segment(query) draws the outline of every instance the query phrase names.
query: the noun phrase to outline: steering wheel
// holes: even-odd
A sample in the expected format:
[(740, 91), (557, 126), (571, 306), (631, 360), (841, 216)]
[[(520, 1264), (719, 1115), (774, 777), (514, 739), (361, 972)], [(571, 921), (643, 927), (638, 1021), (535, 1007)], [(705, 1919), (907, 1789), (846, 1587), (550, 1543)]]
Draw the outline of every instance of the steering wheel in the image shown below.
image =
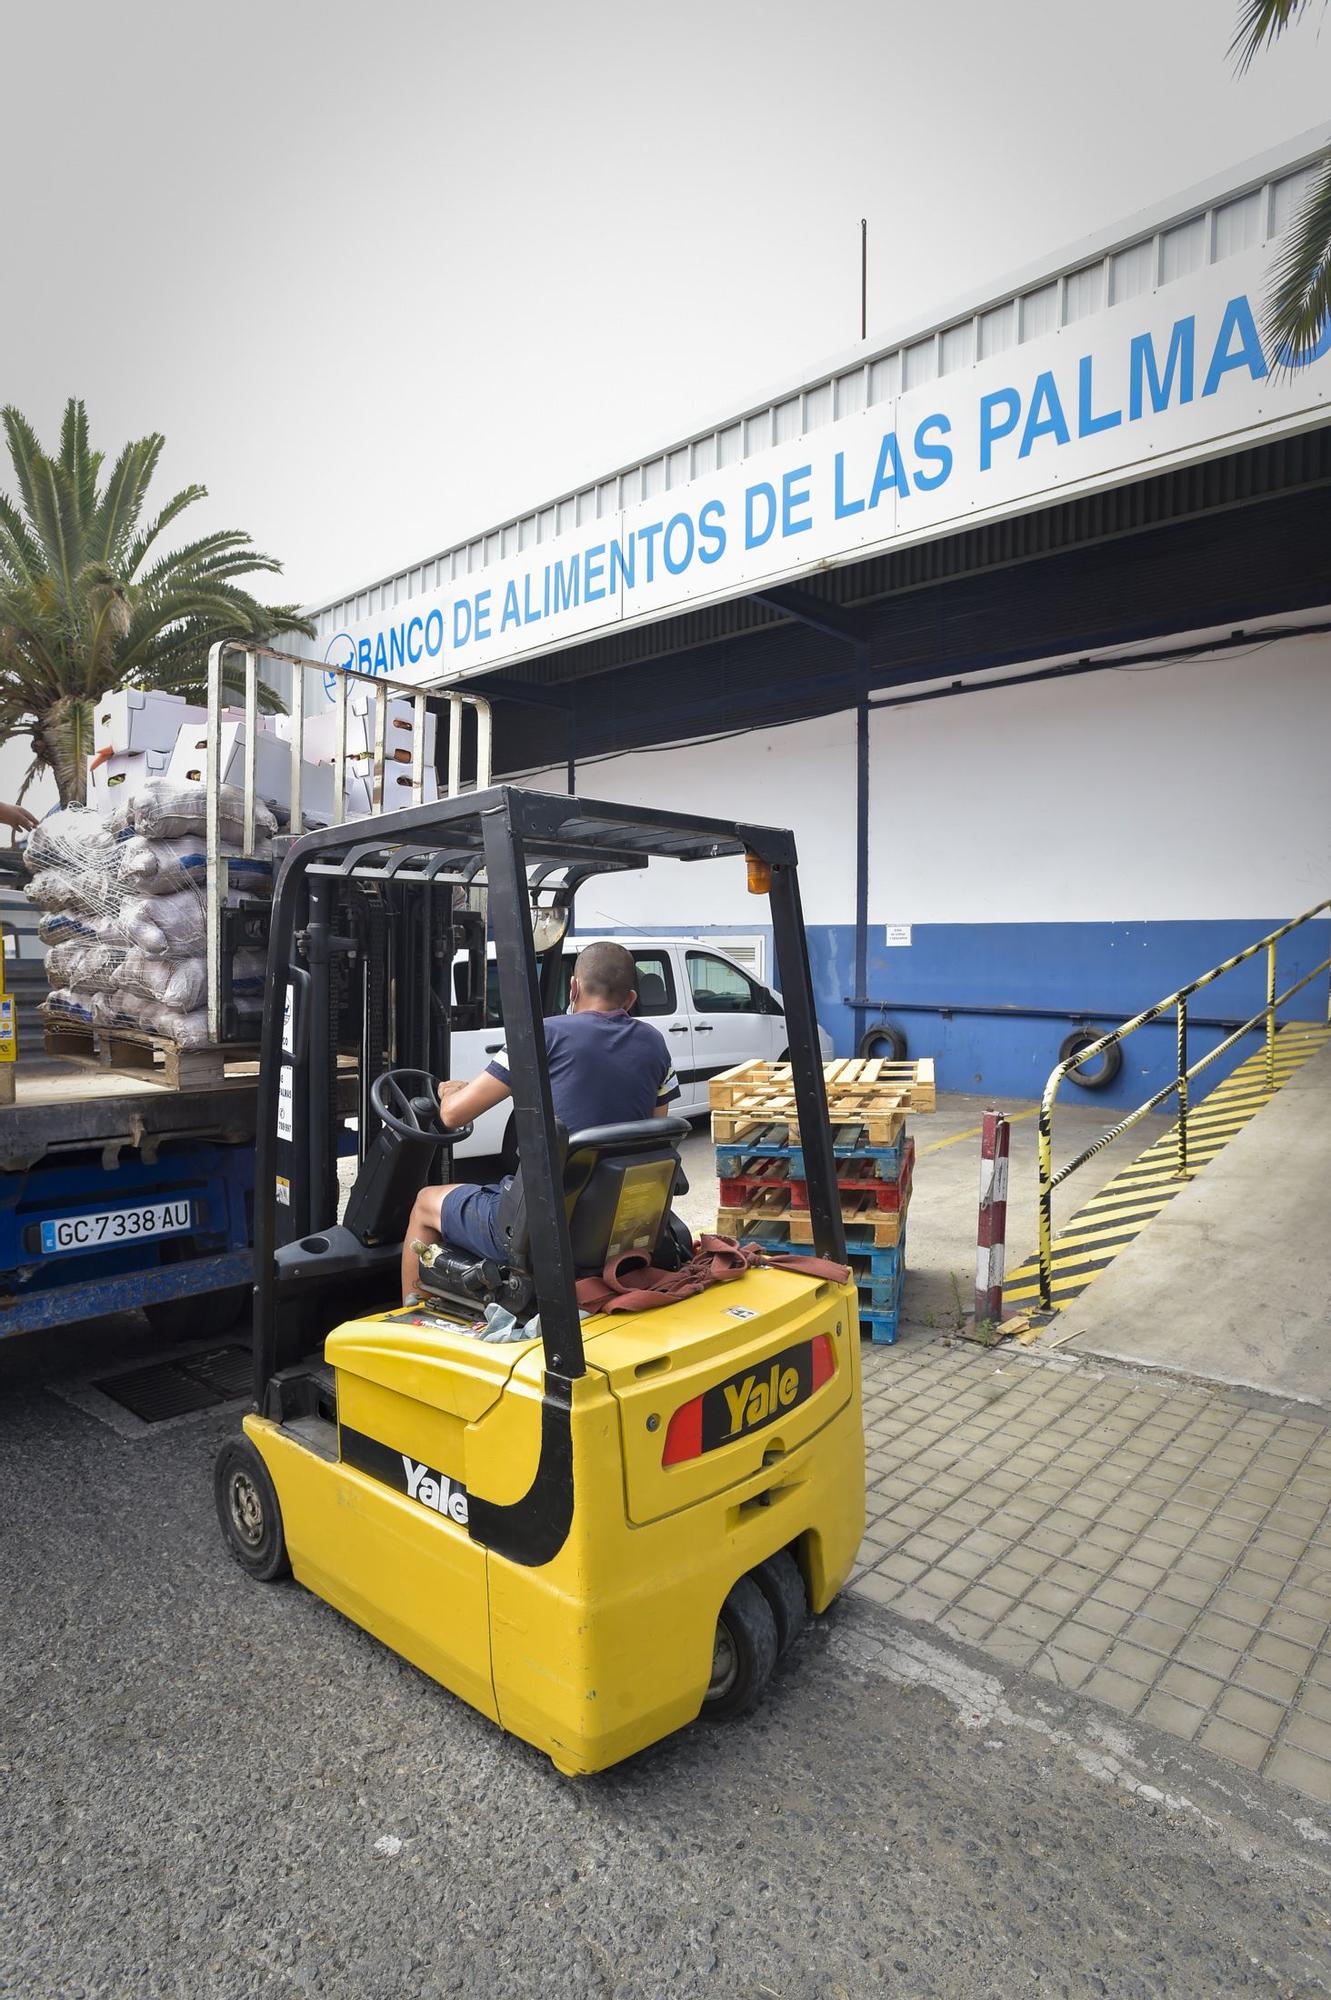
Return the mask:
[(393, 1069), (380, 1073), (370, 1088), (370, 1104), (383, 1125), (398, 1136), (409, 1140), (422, 1137), (454, 1143), (470, 1136), (474, 1126), (469, 1123), (453, 1128), (444, 1125), (438, 1107), (439, 1082), (428, 1072), (410, 1069)]

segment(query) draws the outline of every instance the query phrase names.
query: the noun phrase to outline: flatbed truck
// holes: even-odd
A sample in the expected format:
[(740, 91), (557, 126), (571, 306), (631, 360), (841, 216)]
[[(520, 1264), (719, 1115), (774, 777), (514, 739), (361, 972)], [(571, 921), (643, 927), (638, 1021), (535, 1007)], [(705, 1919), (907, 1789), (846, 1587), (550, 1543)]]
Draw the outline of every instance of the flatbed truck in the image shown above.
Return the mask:
[[(92, 1050), (118, 1039), (131, 1060), (136, 1037), (82, 1037), (88, 1056), (63, 1056), (64, 1030), (43, 1030), (35, 1006), (46, 985), (33, 913), (21, 894), (26, 875), (16, 851), (5, 849), (0, 864), (0, 930), (12, 933), (0, 970), (0, 994), (10, 983), (9, 1038), (0, 1049), (0, 1339), (139, 1308), (169, 1337), (213, 1338), (238, 1318), (253, 1284), (254, 1153), (258, 1066), (252, 1049), (230, 1046), (222, 967), (227, 885), (221, 838), (219, 746), (226, 653), (241, 654), (249, 743), (256, 732), (258, 662), (289, 670), (292, 696), (292, 797), (298, 812), (307, 678), (321, 681), (336, 724), (334, 791), (339, 821), (348, 767), (348, 690), (364, 684), (380, 696), (369, 764), (373, 810), (381, 813), (394, 754), (385, 737), (390, 697), (415, 712), (410, 797), (419, 804), (427, 781), (423, 753), (427, 707), (438, 719), (448, 791), (461, 788), (463, 708), (476, 717), (475, 776), (482, 786), (490, 781), (489, 704), (457, 693), (435, 696), (352, 670), (327, 667), (287, 653), (216, 646), (209, 660), (207, 940), (209, 1017), (214, 1039), (206, 1049), (169, 1052), (164, 1066), (147, 1047), (137, 1050), (143, 1072), (98, 1062)], [(335, 1121), (363, 1108), (355, 1058), (336, 1060)], [(253, 853), (256, 769), (251, 756), (242, 773), (246, 853)]]

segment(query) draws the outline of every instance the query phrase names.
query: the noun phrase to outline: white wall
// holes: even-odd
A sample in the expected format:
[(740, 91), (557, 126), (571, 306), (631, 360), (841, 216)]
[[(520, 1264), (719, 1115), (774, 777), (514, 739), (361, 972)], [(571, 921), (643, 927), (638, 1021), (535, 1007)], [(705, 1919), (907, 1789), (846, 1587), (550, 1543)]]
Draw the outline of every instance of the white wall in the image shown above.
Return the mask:
[[(793, 828), (796, 836), (807, 917), (822, 923), (854, 921), (854, 714), (844, 713), (785, 729), (767, 730), (655, 752), (638, 752), (577, 765), (578, 795)], [(751, 931), (758, 913), (766, 922), (767, 905), (748, 896), (742, 864), (734, 859), (690, 864), (652, 863), (646, 871), (598, 877), (578, 898), (578, 923), (586, 929), (595, 922), (638, 927), (724, 925)], [(567, 787), (564, 765), (525, 781), (562, 792)], [(816, 886), (817, 918), (807, 908)]]
[[(873, 924), (1168, 921), (1293, 915), (1331, 893), (1331, 637), (1319, 634), (1147, 669), (1127, 669), (871, 711), (870, 919)], [(797, 836), (806, 918), (818, 924), (850, 924), (854, 917), (854, 716), (843, 714), (712, 743), (635, 753), (577, 766), (579, 793), (792, 826)], [(592, 894), (601, 921), (628, 924), (752, 924), (739, 872), (719, 863), (598, 881)], [(563, 765), (526, 781), (565, 789)], [(1193, 642), (1192, 634), (1155, 641), (1152, 651)]]
[(1154, 668), (1106, 672), (997, 692), (974, 693), (871, 714), (870, 918), (874, 922), (1166, 921), (1294, 915), (1331, 893), (1331, 636), (1321, 634)]

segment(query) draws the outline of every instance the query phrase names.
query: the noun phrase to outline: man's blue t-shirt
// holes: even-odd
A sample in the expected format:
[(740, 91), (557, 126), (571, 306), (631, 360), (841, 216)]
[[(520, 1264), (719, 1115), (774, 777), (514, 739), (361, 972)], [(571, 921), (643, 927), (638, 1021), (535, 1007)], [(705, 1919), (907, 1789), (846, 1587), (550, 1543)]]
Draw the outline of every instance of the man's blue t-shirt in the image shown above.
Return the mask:
[[(570, 1134), (600, 1125), (648, 1119), (680, 1094), (669, 1050), (663, 1036), (651, 1023), (618, 1009), (610, 1012), (591, 1010), (546, 1019), (544, 1023), (554, 1114)], [(510, 1086), (506, 1047), (487, 1066), (487, 1073)]]

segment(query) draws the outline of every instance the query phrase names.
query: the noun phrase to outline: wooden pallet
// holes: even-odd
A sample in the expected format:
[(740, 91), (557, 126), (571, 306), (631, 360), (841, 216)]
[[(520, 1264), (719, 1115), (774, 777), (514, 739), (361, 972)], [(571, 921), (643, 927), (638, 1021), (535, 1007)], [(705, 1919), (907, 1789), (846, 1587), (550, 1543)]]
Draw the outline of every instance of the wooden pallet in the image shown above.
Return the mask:
[[(720, 1207), (717, 1226), (719, 1234), (745, 1239), (761, 1228), (774, 1238), (780, 1230), (792, 1246), (813, 1243), (813, 1218), (808, 1210), (793, 1207), (790, 1190), (769, 1187), (741, 1207)], [(897, 1245), (903, 1236), (908, 1204), (899, 1210), (885, 1211), (875, 1207), (871, 1196), (861, 1193), (849, 1193), (841, 1197), (841, 1217), (848, 1244), (885, 1248)]]
[[(873, 1058), (838, 1059), (822, 1065), (830, 1117), (841, 1122), (877, 1113), (904, 1111), (931, 1112), (937, 1108), (933, 1059), (897, 1063)], [(755, 1059), (716, 1076), (709, 1082), (709, 1103), (712, 1111), (755, 1112), (770, 1104), (772, 1117), (794, 1108), (795, 1098), (792, 1066)]]
[[(803, 1145), (793, 1097), (788, 1104), (712, 1112), (712, 1137), (718, 1145), (735, 1146), (754, 1141), (759, 1134), (772, 1128), (774, 1116), (788, 1133), (788, 1148), (798, 1149)], [(864, 1146), (885, 1150), (898, 1144), (904, 1132), (907, 1106), (899, 1105), (889, 1110), (884, 1108), (871, 1113), (855, 1112), (855, 1129), (862, 1134)]]
[(184, 1049), (164, 1038), (140, 1030), (96, 1028), (73, 1022), (47, 1025), (45, 1032), (45, 1052), (47, 1057), (160, 1082), (173, 1089), (211, 1086), (225, 1081), (227, 1064), (253, 1061), (257, 1052), (253, 1045), (212, 1045)]

